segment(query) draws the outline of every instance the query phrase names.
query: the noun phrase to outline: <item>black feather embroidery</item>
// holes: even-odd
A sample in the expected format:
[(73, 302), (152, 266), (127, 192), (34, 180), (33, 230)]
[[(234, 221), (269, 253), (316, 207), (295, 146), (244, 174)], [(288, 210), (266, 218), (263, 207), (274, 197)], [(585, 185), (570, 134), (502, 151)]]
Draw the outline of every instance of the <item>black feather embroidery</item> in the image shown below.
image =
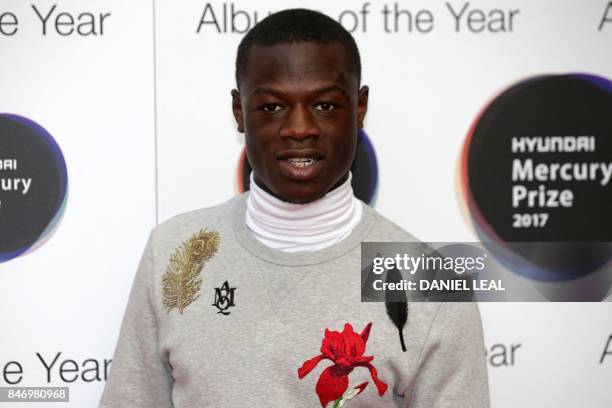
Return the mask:
[[(405, 353), (406, 349), (403, 334), (403, 329), (407, 321), (408, 315), (408, 305), (406, 291), (387, 290), (385, 294), (386, 300), (385, 304), (387, 313), (390, 318), (398, 329), (402, 349)], [(402, 276), (399, 270), (395, 268), (388, 270), (386, 281), (388, 283), (400, 283), (402, 280)]]

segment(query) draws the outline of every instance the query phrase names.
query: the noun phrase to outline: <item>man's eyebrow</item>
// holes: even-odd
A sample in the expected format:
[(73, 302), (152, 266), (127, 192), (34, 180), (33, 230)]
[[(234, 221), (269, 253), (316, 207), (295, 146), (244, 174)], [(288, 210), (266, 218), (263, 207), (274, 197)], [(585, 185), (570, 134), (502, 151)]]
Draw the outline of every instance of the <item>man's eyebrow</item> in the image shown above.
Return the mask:
[(251, 92), (251, 96), (252, 95), (263, 93), (273, 94), (274, 95), (281, 96), (284, 94), (281, 91), (273, 88), (267, 87), (259, 87), (257, 88)]
[(347, 99), (350, 99), (350, 96), (347, 91), (343, 88), (337, 85), (332, 85), (330, 86), (329, 86), (317, 89), (313, 92), (314, 94), (318, 95), (330, 92), (339, 92), (343, 94)]
[[(350, 96), (347, 91), (343, 88), (337, 85), (332, 85), (319, 88), (315, 89), (309, 92), (314, 95), (318, 95), (330, 92), (339, 92), (343, 94), (347, 99), (350, 99)], [(253, 95), (264, 93), (275, 95), (281, 97), (286, 94), (280, 90), (270, 87), (258, 87), (250, 93)]]

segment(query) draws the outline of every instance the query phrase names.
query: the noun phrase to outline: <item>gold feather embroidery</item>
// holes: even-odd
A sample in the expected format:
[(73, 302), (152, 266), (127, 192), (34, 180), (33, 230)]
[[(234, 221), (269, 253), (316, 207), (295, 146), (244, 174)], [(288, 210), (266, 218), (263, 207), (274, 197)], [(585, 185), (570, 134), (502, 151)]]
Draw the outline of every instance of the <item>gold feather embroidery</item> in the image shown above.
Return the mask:
[(202, 228), (199, 232), (195, 233), (178, 248), (177, 247), (170, 258), (170, 262), (163, 277), (163, 304), (169, 313), (173, 308), (177, 308), (181, 314), (186, 307), (198, 298), (202, 280), (200, 276), (204, 263), (210, 259), (217, 251), (220, 239), (218, 231), (208, 231)]

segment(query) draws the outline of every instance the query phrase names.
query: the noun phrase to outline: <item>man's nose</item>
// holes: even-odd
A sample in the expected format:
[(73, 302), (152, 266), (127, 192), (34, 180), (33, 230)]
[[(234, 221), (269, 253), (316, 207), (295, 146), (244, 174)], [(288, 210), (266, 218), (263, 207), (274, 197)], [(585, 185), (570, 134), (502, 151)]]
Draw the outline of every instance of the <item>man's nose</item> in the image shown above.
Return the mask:
[(283, 138), (288, 138), (300, 140), (310, 137), (319, 137), (319, 129), (314, 119), (312, 112), (305, 106), (300, 104), (291, 108), (287, 115), (285, 117), (285, 121), (280, 131), (280, 136)]

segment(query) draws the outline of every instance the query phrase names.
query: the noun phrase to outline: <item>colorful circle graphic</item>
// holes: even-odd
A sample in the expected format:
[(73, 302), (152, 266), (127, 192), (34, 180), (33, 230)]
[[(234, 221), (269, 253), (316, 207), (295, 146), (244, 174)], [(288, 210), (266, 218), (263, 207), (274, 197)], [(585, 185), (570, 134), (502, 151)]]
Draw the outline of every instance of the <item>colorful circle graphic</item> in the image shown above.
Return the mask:
[(0, 114), (0, 262), (6, 261), (36, 248), (46, 241), (60, 220), (66, 204), (68, 183), (66, 166), (63, 154), (55, 140), (43, 127), (31, 120), (14, 114)]
[[(359, 130), (356, 154), (355, 158), (351, 167), (352, 176), (352, 186), (355, 196), (372, 207), (375, 204), (378, 179), (378, 168), (376, 156), (374, 149), (369, 137), (363, 130)], [(246, 152), (243, 147), (239, 160), (236, 177), (237, 183), (237, 188), (239, 193), (245, 192), (249, 189), (251, 168), (246, 157)]]
[[(530, 267), (515, 268), (518, 272), (535, 279), (551, 281), (573, 279), (586, 275), (610, 261), (612, 254), (612, 134), (612, 82), (604, 78), (587, 74), (540, 75), (521, 81), (498, 94), (480, 113), (471, 126), (463, 147), (460, 172), (462, 191), (477, 233), (482, 241), (504, 242), (510, 252), (521, 251), (520, 255), (529, 262)], [(533, 242), (531, 246), (513, 244), (518, 243)]]

